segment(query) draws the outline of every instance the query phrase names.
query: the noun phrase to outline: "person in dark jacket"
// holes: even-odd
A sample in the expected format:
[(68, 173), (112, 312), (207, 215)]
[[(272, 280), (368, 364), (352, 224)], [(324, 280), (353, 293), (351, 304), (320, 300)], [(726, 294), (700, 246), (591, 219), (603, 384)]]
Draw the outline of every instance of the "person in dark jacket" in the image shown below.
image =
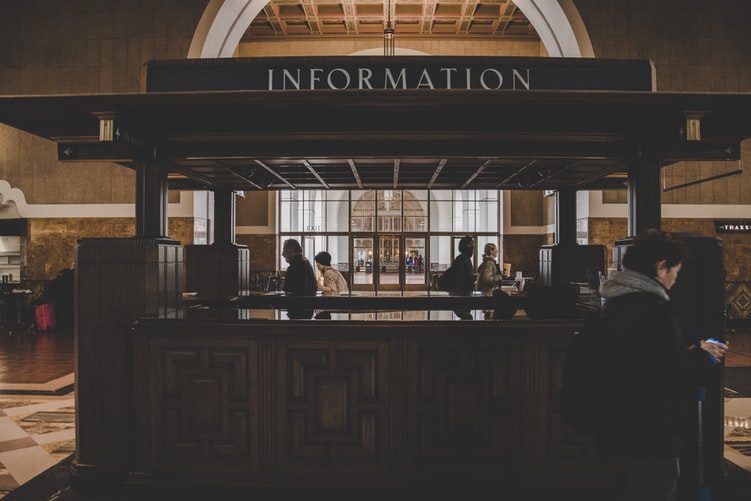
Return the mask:
[(623, 258), (623, 271), (616, 273), (601, 285), (600, 294), (605, 300), (603, 312), (607, 327), (601, 353), (609, 372), (605, 377), (607, 390), (604, 400), (601, 427), (597, 434), (600, 448), (618, 460), (625, 470), (627, 478), (626, 495), (623, 499), (637, 501), (673, 501), (676, 495), (682, 439), (685, 433), (686, 414), (697, 386), (702, 365), (706, 364), (706, 351), (721, 360), (728, 346), (701, 341), (697, 346), (686, 340), (680, 327), (677, 313), (670, 301), (668, 292), (674, 284), (687, 254), (681, 243), (665, 233), (657, 230), (649, 230), (636, 237)]
[[(475, 286), (474, 267), (472, 259), (474, 254), (474, 239), (470, 236), (465, 236), (460, 241), (458, 245), (459, 254), (452, 263), (452, 268), (456, 267), (456, 272), (454, 284), (454, 289), (450, 294), (457, 295), (468, 296), (472, 295)], [(461, 319), (465, 320), (473, 318), (470, 310), (455, 310), (455, 314)]]
[[(317, 288), (315, 274), (310, 263), (302, 254), (302, 248), (299, 242), (294, 239), (289, 239), (284, 241), (282, 254), (289, 265), (286, 271), (283, 291), (288, 295), (301, 296), (315, 296)], [(288, 310), (288, 318), (311, 318), (313, 314), (313, 310), (303, 309), (305, 310)]]

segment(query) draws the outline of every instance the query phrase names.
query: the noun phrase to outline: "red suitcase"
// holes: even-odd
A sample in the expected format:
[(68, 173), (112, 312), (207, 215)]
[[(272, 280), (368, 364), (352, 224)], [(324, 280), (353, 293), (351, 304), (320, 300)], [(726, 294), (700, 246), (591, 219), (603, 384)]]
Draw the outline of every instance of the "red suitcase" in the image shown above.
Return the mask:
[(35, 306), (35, 312), (36, 326), (37, 330), (42, 331), (53, 329), (56, 325), (54, 303), (43, 303)]

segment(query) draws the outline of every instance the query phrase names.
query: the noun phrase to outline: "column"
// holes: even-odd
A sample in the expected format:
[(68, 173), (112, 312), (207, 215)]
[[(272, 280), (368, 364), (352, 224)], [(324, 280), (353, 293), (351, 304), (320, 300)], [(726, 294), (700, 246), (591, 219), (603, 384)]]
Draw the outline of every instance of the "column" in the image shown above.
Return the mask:
[(117, 485), (123, 481), (134, 464), (138, 431), (133, 428), (133, 363), (130, 324), (141, 316), (172, 316), (181, 303), (182, 285), (182, 250), (180, 242), (167, 238), (167, 170), (153, 160), (136, 161), (136, 236), (132, 238), (90, 238), (80, 240), (76, 249), (75, 292), (77, 442), (76, 457), (71, 466), (71, 482), (74, 487), (84, 491)]
[(249, 285), (249, 250), (247, 246), (235, 244), (235, 203), (236, 195), (233, 190), (223, 188), (214, 190), (214, 243), (210, 245), (187, 245), (185, 251), (186, 292), (196, 292), (200, 297), (213, 298), (221, 298), (235, 296), (248, 289)]
[(559, 189), (556, 193), (556, 243), (560, 245), (572, 245), (576, 244), (577, 228), (577, 213), (576, 211), (577, 197), (575, 189)]
[(650, 228), (661, 229), (661, 189), (660, 185), (661, 165), (658, 159), (641, 158), (639, 163), (632, 165), (628, 172), (627, 186), (628, 192), (628, 236), (635, 236), (640, 232)]
[(167, 170), (154, 160), (136, 161), (136, 236), (152, 238), (166, 237), (168, 233), (167, 216), (168, 191), (167, 176)]
[(71, 482), (76, 491), (85, 492), (114, 488), (126, 480), (134, 465), (138, 434), (149, 431), (134, 429), (133, 376), (135, 372), (132, 353), (133, 347), (130, 326), (135, 319), (145, 316), (172, 316), (181, 302), (182, 254), (181, 243), (170, 239), (136, 238), (93, 238), (80, 240), (76, 252), (75, 282), (76, 334), (75, 358), (76, 362), (76, 456), (71, 466)]
[(216, 189), (214, 192), (214, 213), (215, 217), (214, 226), (214, 242), (217, 244), (232, 244), (235, 240), (235, 205), (236, 193), (231, 189)]

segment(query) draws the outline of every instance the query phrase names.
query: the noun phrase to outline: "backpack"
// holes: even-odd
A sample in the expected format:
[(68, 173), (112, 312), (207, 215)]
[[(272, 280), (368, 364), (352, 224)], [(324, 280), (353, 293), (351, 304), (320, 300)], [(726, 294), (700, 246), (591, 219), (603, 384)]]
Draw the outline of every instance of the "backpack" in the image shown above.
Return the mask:
[(457, 267), (452, 264), (447, 269), (438, 279), (438, 289), (442, 291), (447, 291), (451, 292), (456, 291), (457, 287)]
[(602, 399), (607, 386), (608, 362), (603, 348), (607, 342), (607, 320), (599, 313), (586, 319), (583, 328), (573, 336), (566, 350), (560, 396), (561, 409), (564, 423), (581, 431), (590, 432), (595, 430), (602, 417)]

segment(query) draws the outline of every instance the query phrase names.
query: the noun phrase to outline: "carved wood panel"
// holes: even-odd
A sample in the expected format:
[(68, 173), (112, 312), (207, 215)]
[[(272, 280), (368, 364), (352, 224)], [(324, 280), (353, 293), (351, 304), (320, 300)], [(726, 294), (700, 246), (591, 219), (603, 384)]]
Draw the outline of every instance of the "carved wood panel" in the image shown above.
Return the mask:
[(594, 437), (590, 434), (580, 432), (565, 424), (561, 412), (560, 402), (555, 398), (561, 390), (566, 351), (560, 346), (552, 346), (550, 350), (550, 393), (553, 397), (551, 404), (551, 410), (549, 448), (550, 460), (553, 464), (557, 463), (570, 465), (575, 461), (590, 463), (595, 459), (595, 448)]
[(382, 433), (385, 410), (383, 383), (384, 346), (373, 345), (354, 349), (346, 347), (349, 343), (343, 343), (332, 348), (293, 346), (285, 352), (286, 397), (282, 403), (281, 417), (286, 423), (282, 438), (287, 444), (285, 462), (290, 471), (303, 470), (307, 472), (324, 470), (331, 471), (354, 470), (361, 472), (377, 472), (383, 459)]
[(441, 465), (448, 467), (477, 470), (511, 464), (512, 450), (510, 446), (512, 432), (509, 352), (501, 349), (472, 350), (453, 346), (444, 348), (430, 347), (418, 348), (417, 366), (416, 421), (416, 462), (427, 469)]
[(443, 479), (473, 479), (473, 484), (485, 487), (525, 475), (570, 469), (567, 461), (583, 452), (580, 445), (561, 425), (555, 401), (566, 339), (559, 325), (499, 333), (497, 323), (478, 324), (470, 337), (460, 337), (455, 328), (442, 330), (420, 325), (408, 332), (383, 328), (356, 327), (332, 335), (312, 324), (304, 333), (284, 324), (265, 325), (249, 333), (246, 324), (227, 324), (205, 331), (205, 325), (182, 326), (167, 334), (151, 333), (151, 340), (135, 347), (138, 353), (148, 353), (136, 377), (140, 408), (137, 429), (150, 430), (148, 443), (139, 446), (139, 470), (182, 475), (191, 471), (197, 478), (263, 482), (305, 481), (323, 483), (345, 478), (347, 482), (387, 482), (393, 485), (434, 484)]
[(255, 343), (251, 341), (223, 345), (180, 347), (158, 344), (152, 354), (161, 366), (160, 379), (154, 390), (155, 404), (152, 409), (154, 422), (152, 440), (156, 460), (169, 464), (192, 462), (223, 471), (251, 471), (257, 468), (256, 431), (253, 402), (256, 390), (251, 383)]

